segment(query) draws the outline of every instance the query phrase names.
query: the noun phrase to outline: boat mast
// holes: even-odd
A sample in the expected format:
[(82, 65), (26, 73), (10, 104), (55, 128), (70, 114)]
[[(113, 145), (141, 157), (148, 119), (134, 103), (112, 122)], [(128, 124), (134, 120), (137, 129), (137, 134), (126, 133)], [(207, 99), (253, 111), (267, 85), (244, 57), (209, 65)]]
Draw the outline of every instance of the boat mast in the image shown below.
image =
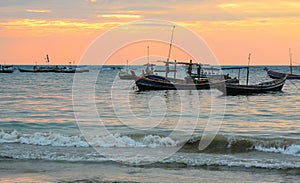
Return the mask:
[(176, 79), (177, 65), (177, 61), (175, 59), (174, 66), (174, 79)]
[(246, 86), (247, 84), (248, 86), (249, 78), (249, 66), (251, 57), (251, 53), (249, 53), (248, 60), (247, 74)]
[(289, 48), (289, 52), (290, 62), (290, 73), (292, 76), (292, 66), (293, 68), (292, 63), (292, 57), (291, 48)]
[(150, 75), (150, 68), (149, 55), (149, 46), (147, 46), (147, 62), (146, 66), (147, 64), (146, 69), (146, 75)]
[(149, 62), (150, 64), (149, 59), (149, 46), (147, 46), (147, 62), (149, 67)]
[(169, 72), (169, 63), (171, 52), (172, 45), (173, 41), (173, 38), (175, 26), (174, 24), (172, 31), (171, 40), (169, 50), (168, 56), (166, 64), (166, 78)]

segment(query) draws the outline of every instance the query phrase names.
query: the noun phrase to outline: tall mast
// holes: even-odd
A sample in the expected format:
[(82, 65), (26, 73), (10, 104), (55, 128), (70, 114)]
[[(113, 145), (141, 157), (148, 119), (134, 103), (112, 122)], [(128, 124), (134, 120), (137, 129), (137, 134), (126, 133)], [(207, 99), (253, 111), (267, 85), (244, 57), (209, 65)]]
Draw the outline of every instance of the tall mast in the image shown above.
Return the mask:
[(249, 53), (248, 60), (247, 74), (246, 86), (247, 84), (248, 86), (249, 78), (249, 66), (251, 57), (251, 53)]
[(293, 68), (292, 63), (292, 57), (291, 48), (289, 48), (289, 52), (290, 62), (290, 74), (292, 74), (292, 66)]
[(147, 60), (148, 66), (150, 64), (149, 61), (149, 46), (147, 46)]
[(172, 45), (173, 41), (173, 38), (175, 26), (174, 24), (172, 31), (171, 39), (169, 51), (167, 61), (168, 62), (170, 58)]
[(170, 44), (168, 56), (166, 64), (166, 78), (169, 72), (169, 63), (171, 52), (172, 45), (173, 41), (173, 38), (175, 26), (174, 24), (172, 31), (171, 39)]

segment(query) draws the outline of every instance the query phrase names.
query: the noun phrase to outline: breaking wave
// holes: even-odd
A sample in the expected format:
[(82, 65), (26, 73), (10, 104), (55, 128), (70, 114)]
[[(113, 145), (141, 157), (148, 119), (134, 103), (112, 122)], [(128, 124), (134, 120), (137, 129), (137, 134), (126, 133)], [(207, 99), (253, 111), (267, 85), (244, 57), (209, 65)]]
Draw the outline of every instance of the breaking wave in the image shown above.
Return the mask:
[(54, 133), (46, 133), (36, 132), (32, 134), (24, 134), (17, 131), (5, 132), (1, 129), (0, 136), (0, 143), (17, 143), (33, 145), (46, 146), (76, 147), (87, 147), (91, 146), (96, 147), (148, 147), (152, 148), (157, 147), (169, 147), (178, 145), (176, 141), (168, 137), (163, 137), (156, 135), (147, 135), (143, 137), (137, 139), (133, 139), (132, 137), (127, 136), (123, 136), (117, 133), (115, 134), (103, 136), (95, 136), (87, 142), (83, 135), (66, 135)]
[[(147, 148), (157, 148), (157, 151), (162, 151), (166, 148), (173, 148), (183, 145), (179, 151), (168, 158), (157, 162), (153, 162), (153, 166), (165, 166), (169, 167), (188, 166), (215, 166), (264, 168), (271, 169), (279, 169), (300, 168), (299, 155), (300, 157), (300, 147), (299, 140), (295, 139), (287, 139), (279, 138), (275, 139), (269, 138), (245, 137), (239, 136), (228, 136), (218, 135), (208, 147), (203, 151), (199, 151), (198, 147), (201, 137), (198, 136), (192, 137), (187, 143), (164, 136), (151, 134), (143, 135), (139, 134), (127, 135), (116, 134), (105, 136), (95, 136), (87, 142), (84, 136), (79, 134), (75, 135), (70, 135), (46, 132), (48, 133), (37, 132), (30, 134), (23, 133), (16, 131), (8, 131), (0, 130), (0, 159), (37, 159), (55, 161), (77, 161), (100, 162), (110, 162), (113, 160), (103, 155), (101, 150), (110, 148), (115, 149), (120, 153), (114, 161), (124, 162), (132, 164), (138, 164), (142, 162), (153, 161), (140, 153)], [(127, 151), (137, 152), (137, 156), (125, 156)], [(91, 147), (97, 147), (97, 152)], [(268, 153), (274, 153), (272, 156)]]
[(278, 153), (286, 155), (300, 156), (300, 145), (298, 139), (270, 138), (242, 137), (244, 136), (224, 136), (220, 135), (216, 136), (210, 145), (205, 150), (201, 151), (197, 148), (201, 139), (201, 136), (192, 137), (188, 142), (182, 142), (179, 140), (173, 139), (169, 137), (165, 137), (160, 135), (151, 134), (145, 135), (122, 135), (118, 133), (104, 136), (98, 135), (90, 138), (88, 142), (82, 134), (74, 135), (69, 135), (47, 132), (36, 132), (31, 134), (27, 134), (16, 131), (16, 130), (8, 132), (1, 130), (0, 133), (0, 143), (18, 143), (32, 145), (44, 146), (67, 147), (105, 147), (110, 148), (114, 147), (123, 148), (127, 147), (134, 148), (174, 147), (183, 145), (179, 152), (190, 153), (204, 153), (223, 154), (244, 153), (252, 151), (257, 151), (271, 153)]

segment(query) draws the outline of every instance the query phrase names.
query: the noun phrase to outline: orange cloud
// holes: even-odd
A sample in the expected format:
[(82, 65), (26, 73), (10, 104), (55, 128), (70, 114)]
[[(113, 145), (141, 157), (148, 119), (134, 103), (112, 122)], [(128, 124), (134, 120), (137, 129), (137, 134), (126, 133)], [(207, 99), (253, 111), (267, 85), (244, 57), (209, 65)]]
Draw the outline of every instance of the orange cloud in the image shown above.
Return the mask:
[(101, 14), (96, 16), (99, 18), (110, 18), (125, 19), (138, 19), (143, 17), (141, 15), (125, 14)]
[(238, 4), (234, 3), (225, 3), (217, 5), (219, 8), (233, 8), (238, 7)]
[(300, 2), (293, 1), (273, 0), (267, 0), (263, 1), (243, 1), (235, 3), (222, 3), (217, 5), (217, 7), (225, 11), (242, 16), (245, 16), (243, 15), (244, 13), (247, 15), (251, 14), (256, 15), (267, 17), (272, 16), (284, 16), (289, 15), (293, 13), (299, 14), (300, 10)]
[(80, 33), (84, 32), (85, 34), (97, 32), (101, 30), (106, 30), (110, 28), (118, 25), (123, 22), (90, 22), (75, 20), (63, 20), (65, 19), (57, 20), (53, 20), (31, 19), (17, 19), (6, 22), (0, 22), (0, 28), (2, 28), (2, 33), (0, 37), (5, 37), (11, 35), (25, 37), (25, 36), (34, 37), (49, 35), (53, 34), (68, 33), (72, 32), (76, 33)]
[(27, 9), (26, 12), (35, 13), (51, 13), (51, 10), (45, 9)]

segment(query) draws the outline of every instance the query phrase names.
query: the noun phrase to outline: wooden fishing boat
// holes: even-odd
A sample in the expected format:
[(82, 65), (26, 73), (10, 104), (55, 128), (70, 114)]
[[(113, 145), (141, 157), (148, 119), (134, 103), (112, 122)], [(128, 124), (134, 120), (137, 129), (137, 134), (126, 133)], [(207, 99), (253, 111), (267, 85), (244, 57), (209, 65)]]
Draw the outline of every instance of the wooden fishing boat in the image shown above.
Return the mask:
[(276, 79), (272, 81), (267, 82), (263, 82), (255, 85), (249, 85), (231, 84), (225, 84), (225, 91), (223, 86), (222, 88), (217, 87), (217, 89), (218, 89), (224, 93), (226, 95), (247, 95), (263, 93), (272, 92), (281, 91), (284, 85), (287, 78), (287, 76), (284, 76), (286, 77), (280, 79)]
[(286, 75), (287, 77), (287, 79), (291, 80), (296, 79), (300, 79), (300, 75), (290, 73), (290, 74), (279, 72), (273, 71), (266, 67), (266, 68), (263, 69), (267, 72), (267, 73), (269, 77), (273, 79), (277, 79), (284, 78)]
[(14, 71), (14, 69), (12, 65), (0, 65), (0, 73), (13, 73)]
[(224, 86), (225, 83), (238, 83), (239, 81), (238, 79), (229, 77), (228, 75), (222, 75), (218, 74), (212, 75), (203, 75), (200, 68), (201, 68), (202, 64), (195, 63), (189, 62), (169, 62), (166, 64), (180, 64), (189, 65), (190, 68), (192, 65), (197, 65), (197, 74), (192, 73), (192, 71), (189, 67), (187, 75), (184, 79), (177, 79), (176, 74), (177, 70), (166, 67), (166, 71), (170, 72), (174, 72), (174, 77), (169, 77), (166, 73), (166, 77), (157, 75), (150, 75), (141, 77), (136, 80), (136, 85), (140, 91), (151, 90), (200, 90), (213, 88), (216, 86)]
[(246, 83), (245, 85), (239, 84), (237, 84), (225, 83), (225, 87), (220, 86), (216, 85), (216, 88), (221, 91), (226, 95), (247, 95), (263, 93), (272, 92), (281, 91), (284, 85), (287, 78), (287, 75), (285, 75), (285, 77), (271, 81), (259, 83), (260, 84), (250, 85), (248, 84), (249, 78), (249, 68), (250, 58), (251, 54), (250, 53), (248, 59), (249, 59), (248, 63), (248, 67), (244, 67), (247, 69), (247, 78)]
[(59, 69), (56, 67), (43, 67), (33, 66), (33, 69), (30, 69), (18, 68), (20, 72), (36, 72), (34, 73), (43, 72), (55, 72)]
[[(176, 60), (171, 62), (170, 59), (174, 29), (176, 27), (173, 27), (168, 57), (166, 61), (159, 61), (165, 63), (165, 70), (155, 70), (155, 72), (164, 72), (165, 76), (152, 75), (152, 74), (144, 76), (136, 80), (136, 85), (140, 91), (149, 90), (196, 90), (209, 89), (215, 85), (223, 85), (224, 87), (224, 82), (230, 82), (234, 83), (239, 81), (236, 80), (238, 79), (227, 77), (225, 81), (224, 75), (216, 74), (204, 74), (203, 69), (204, 65), (199, 63), (193, 63), (191, 59), (190, 62), (177, 62)], [(176, 79), (177, 67), (178, 64), (188, 66), (187, 71), (187, 76), (183, 79)], [(168, 77), (168, 74), (171, 72), (175, 73), (173, 77)], [(193, 74), (193, 66), (196, 67), (197, 72)], [(170, 64), (174, 65), (174, 67), (170, 69)]]
[(118, 73), (120, 79), (123, 80), (136, 80), (140, 77), (136, 75), (134, 71), (131, 71), (131, 73), (123, 71), (120, 71), (119, 74)]
[(120, 79), (123, 80), (136, 80), (140, 78), (142, 76), (146, 76), (155, 74), (154, 73), (154, 68), (155, 64), (150, 64), (149, 55), (149, 45), (147, 48), (147, 58), (148, 62), (145, 64), (143, 65), (147, 67), (146, 68), (145, 70), (142, 70), (142, 74), (141, 76), (137, 76), (133, 70), (132, 69), (129, 73), (128, 68), (128, 60), (125, 62), (127, 63), (126, 66), (126, 70), (124, 71), (120, 70), (119, 74), (118, 74)]
[(66, 66), (68, 67), (58, 68), (54, 71), (57, 73), (78, 73), (89, 72), (89, 69), (83, 68), (85, 67), (75, 66)]
[[(40, 72), (55, 72), (58, 68), (59, 70), (58, 66), (44, 65), (40, 66), (36, 65), (34, 65), (32, 69), (30, 69), (18, 68), (20, 72), (37, 72), (35, 73)], [(45, 59), (47, 64), (51, 63), (50, 62), (50, 59), (48, 55), (47, 54)]]
[(122, 80), (134, 80), (138, 79), (138, 75), (137, 77), (134, 71), (130, 71), (129, 73), (128, 68), (128, 59), (126, 62), (126, 71), (123, 71), (121, 68), (118, 74), (119, 78)]
[(21, 72), (35, 72), (37, 71), (33, 69), (29, 69), (19, 68), (17, 69)]
[(160, 76), (154, 75), (150, 75), (148, 76), (142, 77), (137, 80), (136, 79), (136, 84), (139, 90), (139, 91), (152, 90), (198, 90), (209, 89), (216, 86), (217, 85), (224, 85), (224, 80), (219, 80), (212, 82), (208, 79), (199, 80), (195, 81), (190, 78), (186, 77), (186, 79), (181, 79), (167, 78)]
[(290, 63), (290, 73), (286, 73), (273, 71), (266, 67), (265, 69), (264, 67), (264, 69), (267, 73), (270, 78), (276, 79), (285, 78), (283, 77), (287, 76), (287, 79), (292, 80), (296, 79), (300, 79), (300, 75), (296, 74), (293, 74), (293, 65), (292, 56), (291, 49), (289, 49)]

